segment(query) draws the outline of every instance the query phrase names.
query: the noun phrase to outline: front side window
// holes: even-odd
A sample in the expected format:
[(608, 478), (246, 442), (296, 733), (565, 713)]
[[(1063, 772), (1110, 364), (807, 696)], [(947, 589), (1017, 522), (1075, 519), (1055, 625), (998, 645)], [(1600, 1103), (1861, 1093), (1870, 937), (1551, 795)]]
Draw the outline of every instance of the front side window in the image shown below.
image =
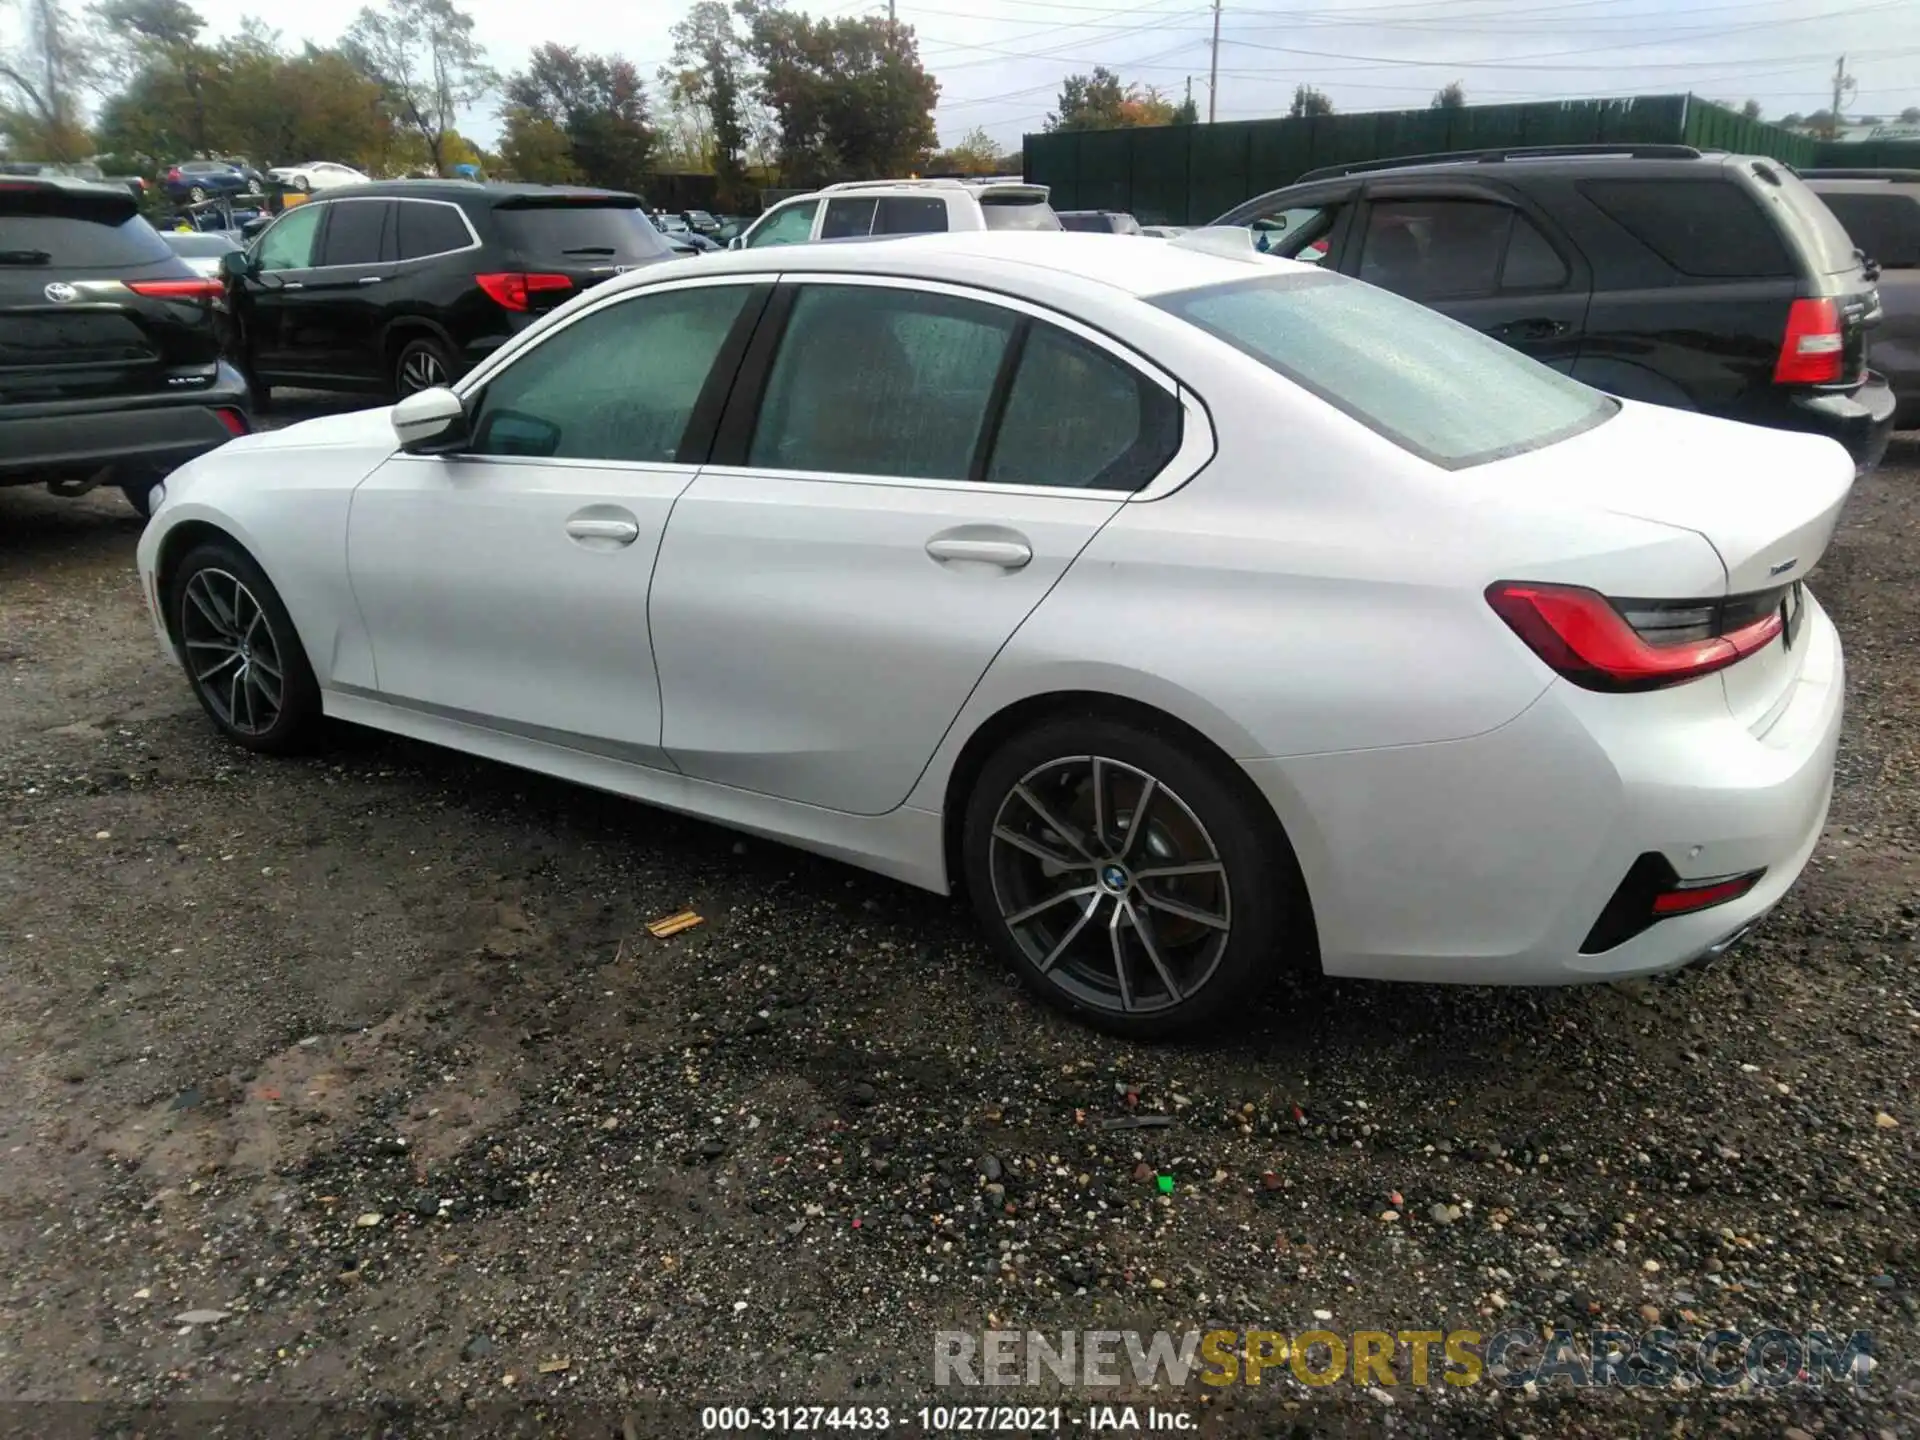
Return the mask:
[(486, 385), (468, 452), (481, 455), (661, 463), (677, 462), (682, 439), (706, 379), (747, 300), (749, 286), (724, 284), (642, 294), (584, 316), (514, 362)]
[(1178, 401), (1112, 355), (1050, 325), (1034, 323), (1027, 332), (984, 478), (989, 482), (1074, 488), (1138, 490), (1163, 468), (1180, 446), (1180, 415)]
[(1438, 312), (1387, 291), (1330, 274), (1295, 274), (1159, 295), (1153, 303), (1223, 340), (1407, 450), (1445, 468), (1463, 468), (1552, 444), (1600, 424), (1617, 412), (1617, 402)]
[(310, 265), (315, 238), (322, 218), (323, 207), (309, 204), (286, 211), (261, 237), (259, 253), (259, 267), (262, 271), (303, 269)]
[(810, 240), (814, 217), (819, 201), (810, 200), (795, 203), (784, 209), (777, 210), (749, 234), (746, 241), (747, 248), (803, 243)]
[(1019, 316), (984, 303), (937, 294), (854, 285), (813, 285), (799, 288), (768, 382), (747, 460), (752, 467), (948, 480), (968, 478), (1000, 368)]

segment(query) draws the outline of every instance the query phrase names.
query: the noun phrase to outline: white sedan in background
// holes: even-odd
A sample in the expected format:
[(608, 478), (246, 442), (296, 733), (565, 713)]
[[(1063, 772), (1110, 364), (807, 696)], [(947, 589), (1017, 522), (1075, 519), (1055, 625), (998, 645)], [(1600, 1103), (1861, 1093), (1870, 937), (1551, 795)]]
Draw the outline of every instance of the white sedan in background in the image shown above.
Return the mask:
[(333, 162), (312, 161), (297, 165), (271, 168), (267, 173), (269, 179), (277, 181), (294, 189), (311, 192), (351, 185), (368, 183), (371, 177), (351, 167)]
[(1119, 1032), (1155, 1036), (1220, 1016), (1287, 964), (1374, 978), (1536, 984), (1661, 972), (1723, 949), (1784, 893), (1822, 832), (1843, 705), (1840, 640), (1801, 580), (1822, 557), (1854, 475), (1839, 445), (1612, 399), (1390, 292), (1255, 253), (1244, 231), (1169, 241), (991, 232), (744, 252), (652, 267), (593, 288), (516, 337), (452, 389), (232, 442), (169, 478), (138, 552), (158, 631), (217, 727), (248, 748), (291, 750), (328, 715), (460, 749), (788, 841), (941, 892), (963, 887), (994, 945), (1039, 993)]

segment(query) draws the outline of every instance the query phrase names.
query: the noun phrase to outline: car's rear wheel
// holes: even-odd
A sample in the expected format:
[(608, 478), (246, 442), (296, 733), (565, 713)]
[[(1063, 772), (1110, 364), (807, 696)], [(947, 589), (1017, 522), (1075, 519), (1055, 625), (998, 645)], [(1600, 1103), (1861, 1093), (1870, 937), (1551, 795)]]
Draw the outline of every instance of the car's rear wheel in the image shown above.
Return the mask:
[(1273, 816), (1242, 776), (1183, 737), (1096, 714), (1050, 720), (1005, 744), (982, 768), (968, 805), (961, 839), (971, 903), (995, 945), (1033, 990), (1107, 1029), (1145, 1039), (1175, 1034), (1217, 1016), (1290, 958), (1302, 962), (1313, 954), (1312, 927), (1296, 862)]
[(188, 199), (190, 203), (197, 204), (204, 202), (209, 194), (203, 187), (196, 185), (188, 188)]
[(454, 374), (453, 360), (447, 347), (436, 339), (423, 336), (407, 340), (395, 355), (393, 374), (393, 388), (397, 398), (402, 398), (420, 391), (450, 384)]
[(318, 687), (292, 621), (275, 590), (253, 559), (231, 542), (213, 541), (195, 548), (183, 561), (170, 583), (169, 607), (187, 673), (199, 702), (226, 736), (251, 750), (284, 754), (302, 748), (316, 733), (322, 713)]
[(124, 482), (119, 487), (134, 510), (143, 518), (150, 518), (152, 511), (152, 493), (158, 481), (152, 477)]

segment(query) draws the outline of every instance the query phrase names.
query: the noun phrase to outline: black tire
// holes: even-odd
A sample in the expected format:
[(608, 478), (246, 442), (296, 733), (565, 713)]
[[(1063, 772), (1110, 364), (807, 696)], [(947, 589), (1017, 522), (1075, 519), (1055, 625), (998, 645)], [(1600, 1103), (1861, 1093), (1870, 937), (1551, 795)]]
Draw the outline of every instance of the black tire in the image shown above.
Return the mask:
[(456, 375), (455, 364), (450, 348), (436, 338), (428, 336), (416, 336), (405, 341), (395, 354), (390, 379), (391, 388), (397, 399), (437, 385), (451, 384)]
[[(968, 798), (962, 833), (962, 860), (970, 900), (991, 943), (1036, 994), (1105, 1030), (1134, 1038), (1160, 1039), (1191, 1030), (1219, 1016), (1264, 981), (1315, 962), (1316, 952), (1311, 915), (1295, 856), (1271, 810), (1245, 777), (1183, 735), (1092, 713), (1051, 718), (1004, 744), (984, 765)], [(1011, 829), (1072, 863), (1054, 870), (1024, 849), (995, 838)], [(1129, 871), (1207, 867), (1209, 872), (1134, 879)], [(1095, 812), (1090, 793), (1095, 758), (1100, 761), (1105, 803)], [(1023, 785), (1064, 829), (1056, 831), (1015, 788)], [(1134, 810), (1145, 810), (1146, 827), (1134, 833)], [(1017, 926), (1006, 918), (1024, 912), (1035, 917)], [(1170, 902), (1185, 907), (1177, 916), (1160, 907)], [(1076, 766), (1088, 771), (1075, 788)], [(1139, 863), (1150, 852), (1161, 864)]]
[(143, 518), (150, 518), (152, 511), (152, 492), (158, 482), (156, 478), (148, 478), (122, 483), (119, 487), (133, 509)]
[(207, 198), (207, 192), (202, 186), (190, 186), (187, 193), (189, 203), (196, 204), (204, 202)]
[[(322, 716), (319, 689), (291, 619), (271, 583), (250, 556), (231, 540), (215, 540), (196, 547), (182, 561), (171, 580), (167, 598), (168, 612), (193, 691), (215, 725), (231, 740), (253, 751), (278, 754), (295, 753), (308, 747), (317, 736)], [(243, 634), (245, 645), (237, 673), (231, 664), (209, 668), (222, 652), (213, 639), (222, 628)], [(270, 682), (273, 667), (279, 670), (278, 700), (270, 723), (261, 723), (276, 691)], [(237, 582), (251, 606), (233, 599), (229, 582)], [(212, 591), (210, 610), (201, 598), (207, 592), (195, 585), (200, 576)], [(274, 660), (267, 664), (268, 647), (261, 646), (262, 630)]]

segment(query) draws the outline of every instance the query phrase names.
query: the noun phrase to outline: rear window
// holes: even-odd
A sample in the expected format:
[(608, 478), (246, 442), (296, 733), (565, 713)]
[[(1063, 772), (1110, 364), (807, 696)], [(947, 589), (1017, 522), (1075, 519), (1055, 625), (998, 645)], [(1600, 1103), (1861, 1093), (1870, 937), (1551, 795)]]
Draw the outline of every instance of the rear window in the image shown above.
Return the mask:
[(175, 254), (193, 257), (211, 257), (238, 250), (242, 247), (228, 235), (216, 233), (175, 233), (165, 238), (165, 242)]
[(1757, 191), (1780, 215), (1788, 231), (1807, 250), (1818, 273), (1827, 275), (1848, 273), (1860, 268), (1855, 243), (1833, 212), (1805, 182), (1783, 166), (1764, 161), (1751, 162), (1751, 170), (1761, 181)]
[(1440, 313), (1379, 288), (1328, 273), (1270, 277), (1157, 296), (1154, 303), (1232, 345), (1395, 443), (1445, 469), (1463, 468), (1554, 444), (1606, 420), (1617, 411), (1617, 402)]
[(1052, 208), (1044, 198), (1017, 195), (982, 196), (981, 203), (985, 227), (990, 230), (1025, 231), (1058, 231), (1064, 227)]
[(1764, 212), (1744, 188), (1725, 180), (1651, 179), (1600, 179), (1581, 182), (1580, 191), (1597, 207), (1675, 270), (1695, 278), (1754, 278), (1791, 277), (1795, 272), (1787, 248)]
[(527, 207), (500, 207), (494, 213), (503, 238), (510, 247), (525, 254), (550, 257), (577, 256), (585, 258), (600, 257), (626, 262), (652, 259), (672, 254), (672, 249), (637, 207), (616, 205), (570, 204)]
[(1854, 244), (1885, 268), (1920, 268), (1920, 196), (1887, 191), (1875, 193), (1819, 191), (1820, 197), (1845, 229)]
[(170, 258), (172, 253), (151, 226), (136, 214), (129, 214), (128, 204), (111, 199), (101, 202), (30, 191), (23, 193), (0, 192), (0, 266), (52, 265), (62, 270), (113, 269), (142, 266)]

